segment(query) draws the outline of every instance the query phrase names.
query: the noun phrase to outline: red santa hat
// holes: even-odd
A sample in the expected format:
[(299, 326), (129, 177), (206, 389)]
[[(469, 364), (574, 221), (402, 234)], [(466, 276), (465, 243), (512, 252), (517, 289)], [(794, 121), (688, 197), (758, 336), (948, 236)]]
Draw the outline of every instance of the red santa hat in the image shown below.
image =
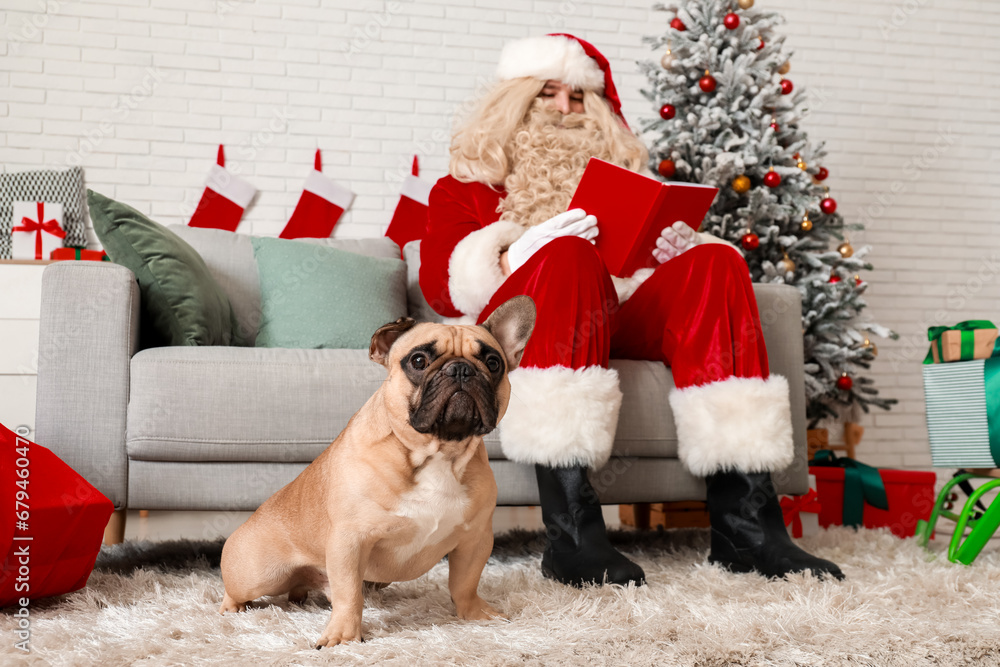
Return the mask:
[(601, 91), (615, 114), (627, 125), (621, 111), (621, 104), (612, 77), (609, 62), (591, 43), (571, 35), (562, 33), (553, 33), (547, 35), (527, 38), (507, 44), (502, 50), (497, 69), (497, 75), (500, 80), (528, 77), (544, 80), (554, 79), (581, 90)]

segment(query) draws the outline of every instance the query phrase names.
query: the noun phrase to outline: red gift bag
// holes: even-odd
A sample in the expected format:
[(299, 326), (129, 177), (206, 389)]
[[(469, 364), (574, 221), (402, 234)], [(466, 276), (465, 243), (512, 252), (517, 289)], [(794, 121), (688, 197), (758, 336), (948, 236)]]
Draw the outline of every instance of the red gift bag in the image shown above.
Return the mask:
[(112, 502), (50, 451), (19, 436), (0, 424), (0, 548), (4, 557), (0, 578), (0, 607), (20, 602), (23, 597), (33, 600), (75, 591), (85, 586), (99, 552), (105, 528), (114, 509)]
[[(914, 536), (917, 521), (928, 519), (936, 500), (934, 487), (936, 479), (934, 472), (881, 469), (879, 472), (885, 487), (889, 510), (879, 509), (866, 503), (863, 508), (862, 523), (865, 528), (889, 527), (896, 536), (903, 538)], [(819, 522), (822, 527), (843, 524), (844, 487), (844, 468), (811, 466), (808, 473), (815, 475), (820, 503)]]

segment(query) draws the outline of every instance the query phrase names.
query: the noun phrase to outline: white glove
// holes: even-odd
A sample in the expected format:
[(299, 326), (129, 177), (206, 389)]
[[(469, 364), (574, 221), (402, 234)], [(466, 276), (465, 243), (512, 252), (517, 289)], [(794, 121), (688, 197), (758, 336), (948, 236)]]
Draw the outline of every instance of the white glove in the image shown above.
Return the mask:
[(699, 234), (681, 220), (664, 229), (656, 241), (656, 247), (652, 251), (654, 258), (661, 264), (700, 244), (703, 240)]
[(561, 237), (570, 236), (578, 236), (594, 243), (593, 239), (598, 235), (597, 220), (595, 216), (586, 214), (582, 209), (577, 208), (557, 215), (537, 225), (530, 228), (507, 249), (507, 260), (512, 273), (523, 265), (532, 255), (551, 241)]

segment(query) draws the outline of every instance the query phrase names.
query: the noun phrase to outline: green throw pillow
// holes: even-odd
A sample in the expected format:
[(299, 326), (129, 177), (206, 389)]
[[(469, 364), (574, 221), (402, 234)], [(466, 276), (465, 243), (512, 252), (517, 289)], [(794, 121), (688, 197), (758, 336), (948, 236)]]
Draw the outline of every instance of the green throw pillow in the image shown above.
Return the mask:
[(136, 276), (141, 293), (140, 320), (141, 346), (146, 347), (173, 345), (230, 345), (233, 333), (233, 317), (229, 299), (212, 276), (202, 257), (187, 243), (175, 234), (129, 206), (88, 190), (87, 200), (95, 231), (111, 261), (130, 269)]
[(377, 258), (301, 241), (254, 237), (252, 241), (258, 269), (261, 293), (262, 317), (256, 340), (256, 347), (311, 348), (344, 348), (367, 349), (373, 334), (381, 326), (407, 315), (406, 264), (398, 259)]

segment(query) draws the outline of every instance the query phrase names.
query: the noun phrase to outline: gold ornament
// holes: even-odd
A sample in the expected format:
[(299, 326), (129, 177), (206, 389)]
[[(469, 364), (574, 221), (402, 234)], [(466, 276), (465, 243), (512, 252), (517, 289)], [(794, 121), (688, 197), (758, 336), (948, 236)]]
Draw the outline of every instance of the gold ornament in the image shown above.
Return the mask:
[(794, 261), (785, 253), (784, 258), (778, 262), (778, 267), (783, 274), (794, 272), (796, 268)]
[(782, 75), (787, 74), (790, 70), (790, 63), (791, 62), (787, 61), (778, 69), (778, 73)]
[(873, 343), (866, 337), (862, 345), (866, 348), (871, 352), (873, 357), (877, 357), (878, 351), (877, 346)]
[(663, 56), (662, 55), (661, 61), (661, 65), (664, 69), (668, 69), (673, 61), (672, 51), (669, 47)]
[(809, 218), (808, 213), (804, 213), (800, 226), (802, 230), (808, 232), (813, 229), (813, 222)]
[(738, 0), (738, 4), (740, 8), (745, 10), (754, 7), (754, 0)]
[(796, 165), (799, 169), (803, 170), (807, 170), (807, 165), (808, 164), (801, 160)]
[(740, 194), (747, 192), (750, 188), (751, 184), (749, 178), (744, 175), (740, 175), (733, 180), (731, 186), (734, 191)]
[(853, 254), (854, 250), (849, 242), (845, 241), (836, 248), (843, 258), (850, 258)]

